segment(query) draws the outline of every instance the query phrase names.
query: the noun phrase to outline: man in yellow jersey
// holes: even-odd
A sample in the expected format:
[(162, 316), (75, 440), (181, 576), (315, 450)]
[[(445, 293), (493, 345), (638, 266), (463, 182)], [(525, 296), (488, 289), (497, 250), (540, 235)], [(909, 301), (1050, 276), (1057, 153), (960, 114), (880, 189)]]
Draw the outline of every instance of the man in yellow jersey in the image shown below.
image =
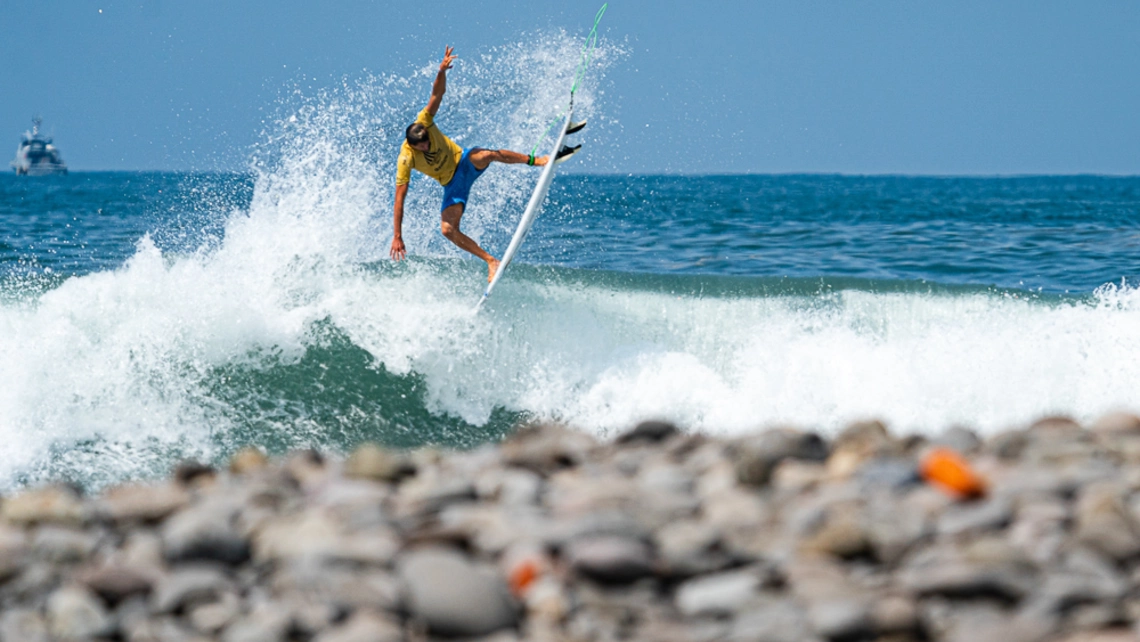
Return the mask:
[(405, 259), (406, 251), (402, 236), (402, 223), (404, 206), (412, 169), (417, 170), (439, 181), (445, 187), (441, 215), (441, 230), (443, 235), (460, 248), (484, 260), (488, 265), (488, 281), (493, 277), (500, 262), (485, 251), (472, 239), (460, 231), (460, 223), (472, 184), (492, 162), (541, 166), (547, 164), (548, 156), (536, 157), (508, 150), (494, 150), (472, 147), (465, 150), (439, 131), (434, 119), (446, 90), (446, 71), (451, 68), (456, 58), (451, 47), (445, 47), (445, 55), (433, 84), (430, 98), (426, 107), (406, 130), (406, 140), (402, 145), (397, 164), (394, 216), (394, 234), (389, 255), (395, 260)]

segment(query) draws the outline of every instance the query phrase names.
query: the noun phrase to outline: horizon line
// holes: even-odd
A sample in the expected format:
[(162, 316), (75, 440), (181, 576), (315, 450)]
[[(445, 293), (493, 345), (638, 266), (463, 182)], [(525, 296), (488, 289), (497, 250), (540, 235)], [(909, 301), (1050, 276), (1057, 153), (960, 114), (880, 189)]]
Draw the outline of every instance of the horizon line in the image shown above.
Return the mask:
[[(863, 172), (822, 171), (807, 171), (794, 170), (767, 172), (680, 172), (662, 171), (638, 172), (569, 172), (562, 176), (611, 178), (616, 177), (666, 177), (689, 178), (744, 177), (787, 177), (802, 176), (858, 178), (862, 177), (901, 178), (962, 178), (995, 179), (1061, 177), (1080, 178), (1140, 178), (1140, 173), (1066, 172), (1054, 173), (1034, 172), (984, 173), (951, 173)], [(108, 174), (112, 173), (135, 174), (163, 174), (208, 175), (213, 174), (252, 175), (256, 172), (250, 170), (214, 169), (69, 169), (69, 174)], [(3, 172), (3, 174), (16, 177), (15, 172)], [(20, 177), (25, 178), (53, 178), (49, 177)]]

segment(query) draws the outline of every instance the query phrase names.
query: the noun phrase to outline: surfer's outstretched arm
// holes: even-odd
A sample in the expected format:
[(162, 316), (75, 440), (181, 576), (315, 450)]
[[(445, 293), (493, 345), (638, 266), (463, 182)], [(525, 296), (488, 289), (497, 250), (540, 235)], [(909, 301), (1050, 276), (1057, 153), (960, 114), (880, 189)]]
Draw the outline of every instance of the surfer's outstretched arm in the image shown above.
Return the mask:
[(451, 68), (456, 57), (453, 53), (453, 48), (449, 46), (445, 46), (445, 54), (433, 83), (431, 96), (428, 103), (427, 108), (430, 114), (434, 117), (441, 105), (443, 96), (446, 91), (446, 71)]
[(390, 251), (390, 255), (393, 260), (403, 260), (406, 256), (406, 252), (404, 243), (402, 239), (402, 224), (404, 205), (408, 189), (408, 184), (396, 185), (395, 195), (394, 216), (393, 226), (394, 233)]

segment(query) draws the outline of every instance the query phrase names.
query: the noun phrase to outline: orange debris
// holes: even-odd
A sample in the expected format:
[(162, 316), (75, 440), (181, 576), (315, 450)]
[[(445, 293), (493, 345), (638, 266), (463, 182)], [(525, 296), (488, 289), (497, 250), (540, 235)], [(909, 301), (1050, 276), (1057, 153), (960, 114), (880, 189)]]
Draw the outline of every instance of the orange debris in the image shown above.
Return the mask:
[(520, 598), (526, 590), (540, 574), (540, 569), (538, 561), (533, 558), (528, 557), (521, 560), (511, 568), (508, 579), (510, 588), (513, 594)]
[(986, 481), (974, 471), (968, 462), (955, 451), (949, 448), (942, 447), (933, 449), (923, 457), (920, 467), (920, 473), (926, 481), (960, 498), (973, 498), (985, 495), (987, 490)]

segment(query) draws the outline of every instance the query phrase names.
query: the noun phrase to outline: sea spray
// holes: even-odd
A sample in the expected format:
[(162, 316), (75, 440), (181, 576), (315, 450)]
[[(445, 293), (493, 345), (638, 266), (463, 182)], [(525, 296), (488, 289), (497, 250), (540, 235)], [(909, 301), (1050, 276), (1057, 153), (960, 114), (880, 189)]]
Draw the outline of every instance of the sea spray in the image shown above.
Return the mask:
[[(366, 263), (386, 258), (395, 159), (404, 126), (426, 102), (431, 82), (423, 68), (412, 74), (347, 78), (338, 86), (288, 96), (252, 157), (254, 187), (247, 209), (235, 209), (228, 195), (200, 197), (166, 218), (193, 228), (145, 234), (122, 266), (69, 278), (41, 293), (15, 295), (7, 288), (0, 311), (0, 354), (0, 432), (7, 445), (0, 459), (0, 487), (60, 477), (95, 486), (115, 480), (160, 474), (181, 457), (212, 459), (248, 442), (275, 450), (311, 445), (338, 449), (366, 439), (411, 445), (428, 442), (473, 443), (498, 436), (519, 417), (513, 411), (499, 418), (487, 434), (490, 413), (480, 412), (478, 427), (453, 417), (473, 414), (450, 411), (413, 365), (429, 368), (453, 353), (483, 344), (459, 305), (460, 293), (479, 290), (469, 262), (452, 259), (373, 272)], [(556, 95), (566, 93), (577, 59), (577, 40), (556, 32), (471, 56), (455, 71), (440, 123), (459, 143), (521, 148), (557, 110)], [(487, 228), (504, 229), (526, 190), (526, 168), (495, 168), (476, 189), (464, 228), (478, 238)], [(420, 180), (409, 203), (409, 244), (415, 254), (454, 257), (459, 253), (438, 235), (438, 187)], [(579, 92), (579, 111), (590, 114), (595, 102), (591, 83)], [(596, 63), (599, 77), (616, 50), (602, 46)], [(390, 357), (388, 347), (370, 341), (399, 341), (406, 354)], [(361, 320), (345, 330), (337, 322), (343, 317)], [(330, 370), (340, 378), (330, 383), (319, 374)], [(386, 333), (368, 331), (382, 321)]]

